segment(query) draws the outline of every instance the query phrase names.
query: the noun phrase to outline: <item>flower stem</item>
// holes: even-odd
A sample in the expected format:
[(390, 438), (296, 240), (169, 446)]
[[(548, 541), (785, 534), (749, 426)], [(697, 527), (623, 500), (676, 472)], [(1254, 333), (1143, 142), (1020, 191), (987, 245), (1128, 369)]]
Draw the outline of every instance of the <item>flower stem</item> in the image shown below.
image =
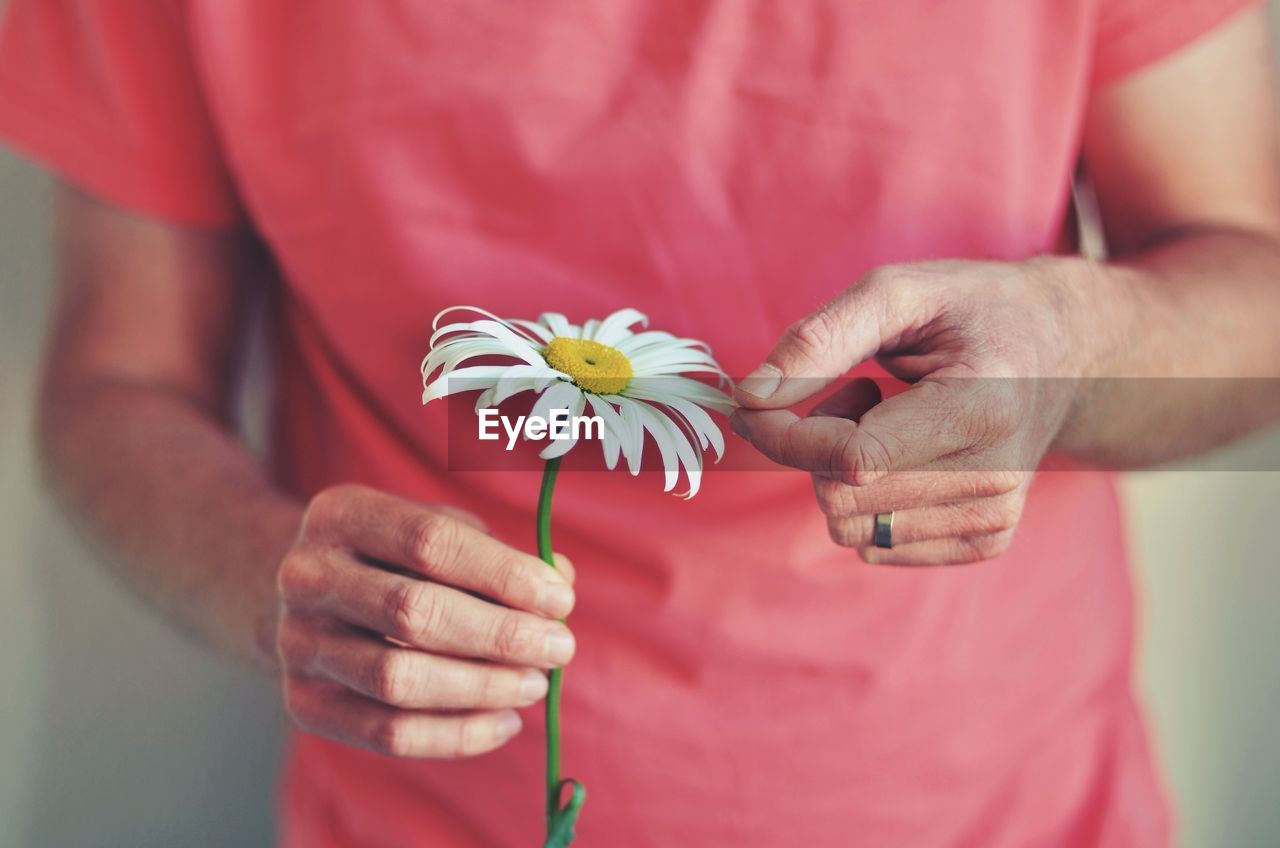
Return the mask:
[[(546, 813), (549, 829), (559, 806), (560, 733), (559, 724), (559, 710), (564, 670), (556, 668), (549, 671), (549, 685), (545, 703), (546, 715)], [(551, 539), (551, 503), (561, 459), (555, 458), (547, 461), (542, 480), (537, 511), (537, 542), (539, 555), (550, 567), (555, 568)]]
[[(562, 781), (560, 775), (560, 705), (563, 682), (563, 669), (557, 668), (549, 672), (548, 692), (545, 700), (546, 720), (546, 812), (547, 838), (543, 848), (562, 848), (573, 840), (576, 820), (585, 798), (585, 791), (581, 784), (573, 780)], [(551, 502), (561, 458), (547, 460), (542, 480), (537, 511), (537, 543), (539, 556), (551, 567), (555, 568), (551, 538)], [(574, 791), (563, 809), (559, 805), (564, 783), (571, 784)]]

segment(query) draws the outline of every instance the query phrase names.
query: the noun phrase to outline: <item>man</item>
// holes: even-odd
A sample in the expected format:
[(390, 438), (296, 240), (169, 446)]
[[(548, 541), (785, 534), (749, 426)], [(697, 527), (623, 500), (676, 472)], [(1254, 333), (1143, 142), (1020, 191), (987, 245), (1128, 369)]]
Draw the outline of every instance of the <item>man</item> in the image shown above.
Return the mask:
[[(276, 676), (297, 727), (281, 798), (288, 846), (535, 845), (540, 837), (541, 735), (537, 714), (547, 668), (570, 663), (565, 766), (593, 792), (579, 828), (581, 845), (1154, 846), (1170, 842), (1168, 817), (1128, 678), (1132, 623), (1120, 519), (1109, 475), (1084, 470), (1029, 474), (1049, 452), (1107, 466), (1139, 465), (1206, 449), (1276, 418), (1278, 399), (1247, 380), (1185, 380), (1174, 393), (1127, 392), (1108, 377), (1274, 377), (1280, 370), (1280, 199), (1264, 11), (1244, 0), (1040, 0), (959, 2), (624, 0), (618, 2), (118, 0), (11, 0), (0, 55), (0, 131), (63, 176), (60, 297), (41, 408), (42, 450), (56, 491), (130, 584), (182, 627)], [(576, 583), (528, 555), (529, 475), (448, 473), (441, 410), (419, 407), (415, 373), (435, 311), (469, 302), (518, 318), (556, 309), (579, 319), (634, 305), (667, 330), (708, 340), (729, 372), (744, 375), (734, 429), (791, 471), (711, 475), (697, 500), (681, 504), (619, 474), (564, 481), (557, 496), (557, 545), (579, 562)], [(241, 447), (228, 424), (234, 356), (247, 301), (260, 287), (273, 299), (275, 441), (266, 466)], [(1081, 159), (1097, 190), (1112, 261), (1052, 254), (1067, 228), (1069, 184)], [(913, 386), (889, 400), (855, 380), (802, 419), (789, 409), (871, 358)], [(265, 280), (254, 261), (260, 241), (279, 273)]]

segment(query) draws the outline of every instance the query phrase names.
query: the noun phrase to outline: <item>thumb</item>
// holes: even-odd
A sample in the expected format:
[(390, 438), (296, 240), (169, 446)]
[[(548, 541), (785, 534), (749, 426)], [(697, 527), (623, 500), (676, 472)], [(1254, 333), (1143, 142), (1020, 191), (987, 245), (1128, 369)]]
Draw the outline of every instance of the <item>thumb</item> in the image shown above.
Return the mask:
[(739, 404), (750, 409), (777, 409), (791, 406), (813, 395), (879, 350), (884, 340), (897, 334), (893, 310), (889, 308), (888, 288), (877, 275), (872, 275), (849, 288), (823, 307), (788, 327), (773, 350), (753, 372), (738, 382), (735, 393)]

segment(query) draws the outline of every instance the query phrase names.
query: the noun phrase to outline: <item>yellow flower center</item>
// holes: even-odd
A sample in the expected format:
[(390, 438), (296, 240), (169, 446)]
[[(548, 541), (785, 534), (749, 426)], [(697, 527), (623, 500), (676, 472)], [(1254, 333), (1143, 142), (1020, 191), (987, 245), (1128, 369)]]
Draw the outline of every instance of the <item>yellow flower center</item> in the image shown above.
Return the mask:
[(562, 337), (555, 337), (549, 343), (544, 353), (545, 360), (554, 368), (570, 376), (577, 385), (587, 391), (598, 394), (618, 394), (628, 386), (633, 376), (632, 366), (628, 358), (620, 351), (615, 348), (592, 340)]

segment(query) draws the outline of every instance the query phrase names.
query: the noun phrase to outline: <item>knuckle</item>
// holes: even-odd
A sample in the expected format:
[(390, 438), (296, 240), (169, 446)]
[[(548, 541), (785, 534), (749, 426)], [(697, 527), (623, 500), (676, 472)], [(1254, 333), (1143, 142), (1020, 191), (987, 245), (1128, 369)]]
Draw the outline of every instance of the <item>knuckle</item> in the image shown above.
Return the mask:
[(1022, 399), (1013, 380), (1000, 378), (987, 378), (977, 381), (979, 385), (971, 387), (966, 404), (971, 412), (970, 419), (973, 423), (975, 442), (988, 443), (1015, 430), (1022, 416)]
[(820, 361), (835, 339), (836, 327), (835, 319), (828, 309), (823, 308), (791, 324), (784, 332), (784, 336), (790, 347), (806, 358)]
[(286, 669), (304, 669), (310, 666), (315, 658), (317, 651), (316, 639), (289, 616), (284, 616), (281, 621), (277, 630), (277, 653)]
[(452, 748), (446, 755), (456, 757), (471, 756), (482, 753), (492, 748), (496, 738), (496, 731), (492, 720), (487, 717), (477, 716), (458, 722), (456, 736)]
[(837, 513), (841, 502), (841, 494), (838, 488), (841, 484), (837, 481), (814, 474), (812, 477), (815, 495), (820, 510), (829, 516)]
[(421, 563), (429, 567), (438, 567), (450, 561), (457, 549), (459, 530), (457, 521), (441, 512), (433, 512), (412, 519), (405, 537), (409, 549), (405, 552), (408, 561)]
[(510, 672), (487, 671), (482, 673), (477, 685), (477, 697), (480, 705), (491, 708), (510, 706), (520, 702), (521, 679), (519, 674)]
[(940, 536), (964, 538), (979, 533), (985, 532), (992, 519), (990, 506), (984, 501), (967, 501), (946, 505), (943, 509), (943, 519), (944, 531)]
[(998, 470), (975, 475), (972, 481), (972, 492), (974, 497), (994, 497), (1010, 494), (1018, 490), (1023, 481), (1023, 475), (1014, 470)]
[(409, 581), (400, 585), (389, 594), (387, 604), (388, 635), (403, 641), (412, 642), (420, 638), (423, 633), (438, 630), (443, 612), (439, 596), (425, 584)]
[(282, 700), (285, 713), (293, 723), (303, 730), (312, 730), (315, 726), (315, 712), (312, 698), (305, 684), (295, 677), (286, 675), (282, 687)]
[(421, 683), (420, 675), (417, 681), (406, 666), (405, 656), (397, 651), (388, 650), (382, 652), (372, 665), (371, 672), (371, 693), (381, 701), (391, 704), (402, 704), (410, 698), (414, 682)]
[(1008, 550), (1012, 537), (1008, 531), (979, 537), (969, 541), (968, 548), (975, 561), (988, 560), (997, 558)]
[(834, 543), (843, 547), (859, 547), (865, 544), (866, 539), (857, 537), (851, 522), (847, 520), (828, 520), (828, 527), (829, 534)]
[(839, 450), (839, 459), (836, 466), (841, 475), (841, 481), (851, 486), (865, 486), (877, 479), (890, 465), (893, 449), (883, 437), (867, 429), (859, 429), (849, 435)]
[(313, 598), (323, 591), (322, 578), (311, 554), (303, 548), (295, 547), (285, 554), (278, 568), (276, 582), (278, 595), (286, 604), (302, 602)]
[(303, 527), (312, 527), (318, 524), (326, 524), (340, 519), (345, 507), (352, 499), (365, 491), (365, 487), (356, 484), (344, 483), (325, 488), (312, 497), (304, 513)]
[(1002, 497), (990, 500), (990, 515), (987, 530), (997, 533), (1011, 530), (1017, 526), (1021, 516), (1021, 504), (1007, 497)]
[(411, 756), (414, 752), (413, 729), (406, 716), (398, 715), (390, 715), (381, 719), (375, 724), (369, 740), (373, 749), (390, 756), (401, 757)]
[(908, 270), (902, 267), (890, 264), (878, 266), (865, 273), (859, 281), (859, 285), (862, 289), (875, 291), (892, 288), (895, 284), (899, 284)]
[(493, 652), (497, 657), (511, 660), (528, 658), (533, 655), (535, 636), (533, 629), (529, 627), (513, 612), (499, 615), (494, 625), (490, 641)]
[(494, 588), (499, 599), (512, 602), (520, 602), (531, 598), (537, 594), (533, 584), (532, 576), (528, 570), (515, 562), (502, 562), (495, 568), (496, 572), (493, 579)]

